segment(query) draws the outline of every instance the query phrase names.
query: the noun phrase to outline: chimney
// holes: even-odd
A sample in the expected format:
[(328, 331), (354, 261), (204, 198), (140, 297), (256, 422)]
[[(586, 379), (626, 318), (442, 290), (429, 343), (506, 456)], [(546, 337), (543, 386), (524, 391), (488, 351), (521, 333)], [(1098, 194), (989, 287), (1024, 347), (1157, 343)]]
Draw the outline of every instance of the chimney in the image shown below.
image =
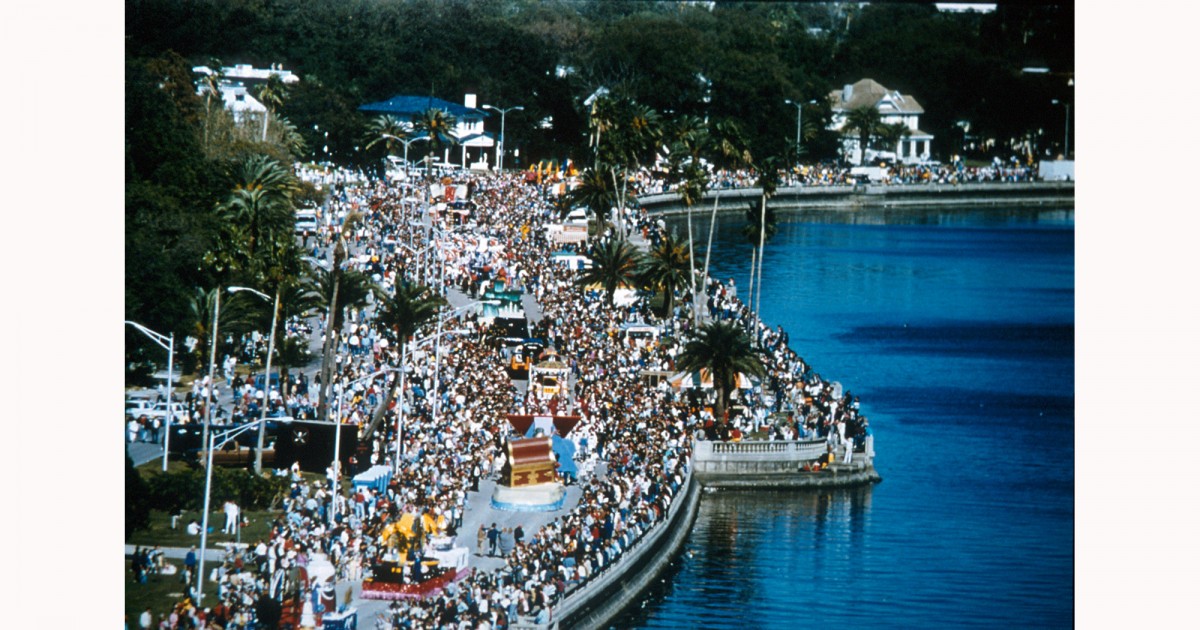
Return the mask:
[(476, 94), (465, 94), (464, 99), (464, 106), (468, 108), (475, 109), (477, 106), (477, 98)]
[(849, 84), (844, 84), (842, 95), (842, 102), (847, 103), (851, 100), (853, 93), (853, 85)]

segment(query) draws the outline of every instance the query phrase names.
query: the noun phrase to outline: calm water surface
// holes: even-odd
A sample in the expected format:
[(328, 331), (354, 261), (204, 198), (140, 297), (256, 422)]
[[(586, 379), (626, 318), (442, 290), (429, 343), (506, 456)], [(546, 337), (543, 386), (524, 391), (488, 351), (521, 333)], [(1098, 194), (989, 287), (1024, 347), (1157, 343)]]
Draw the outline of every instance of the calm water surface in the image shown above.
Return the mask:
[[(828, 380), (837, 380), (859, 397), (876, 437), (877, 467), (885, 482), (872, 488), (829, 492), (707, 492), (683, 552), (657, 587), (613, 626), (649, 628), (812, 627), (862, 628), (1071, 627), (1073, 622), (1074, 211), (909, 211), (868, 214), (806, 213), (781, 216), (778, 235), (766, 247), (763, 320), (788, 330), (791, 346)], [(712, 265), (716, 278), (733, 278), (744, 297), (749, 285), (750, 248), (741, 235), (741, 217), (719, 220)], [(694, 230), (707, 236), (707, 221), (697, 217)]]

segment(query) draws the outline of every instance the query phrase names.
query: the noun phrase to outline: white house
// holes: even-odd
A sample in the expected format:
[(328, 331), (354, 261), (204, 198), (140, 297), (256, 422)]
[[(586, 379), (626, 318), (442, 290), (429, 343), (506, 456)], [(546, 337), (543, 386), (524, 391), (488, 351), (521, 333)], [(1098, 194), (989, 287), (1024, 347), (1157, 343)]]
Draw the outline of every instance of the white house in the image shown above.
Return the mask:
[[(282, 65), (274, 64), (268, 69), (255, 68), (247, 63), (220, 68), (219, 90), (226, 109), (231, 112), (236, 122), (242, 124), (248, 117), (261, 116), (266, 112), (266, 107), (251, 94), (250, 88), (266, 82), (271, 75), (277, 75), (284, 84), (298, 83), (301, 79), (295, 74), (282, 68)], [(215, 71), (206, 66), (197, 66), (192, 68), (193, 74), (211, 76)], [(204, 95), (208, 89), (205, 81), (200, 81), (196, 94)]]
[[(853, 84), (846, 84), (841, 91), (833, 91), (828, 95), (833, 110), (829, 130), (844, 130), (849, 112), (864, 106), (874, 107), (879, 111), (882, 124), (887, 125), (902, 123), (910, 130), (909, 135), (899, 141), (891, 151), (877, 151), (873, 149), (868, 151), (868, 157), (892, 157), (904, 163), (917, 163), (927, 161), (930, 157), (930, 147), (933, 136), (919, 129), (919, 116), (925, 112), (915, 98), (886, 88), (872, 79), (865, 78)], [(844, 154), (849, 162), (860, 164), (864, 161), (857, 131), (847, 130), (842, 139)]]

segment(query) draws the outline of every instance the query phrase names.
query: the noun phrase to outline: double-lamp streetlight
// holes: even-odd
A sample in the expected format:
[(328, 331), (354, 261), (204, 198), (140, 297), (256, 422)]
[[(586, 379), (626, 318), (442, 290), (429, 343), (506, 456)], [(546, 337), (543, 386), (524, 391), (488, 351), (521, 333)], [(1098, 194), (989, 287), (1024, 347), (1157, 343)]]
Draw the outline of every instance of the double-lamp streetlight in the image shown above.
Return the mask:
[(500, 108), (487, 104), (482, 105), (483, 109), (498, 111), (501, 113), (501, 131), (497, 151), (498, 157), (497, 170), (503, 171), (504, 165), (505, 137), (505, 124), (506, 114), (511, 111), (521, 111), (525, 108), (522, 106), (515, 106), (507, 108)]

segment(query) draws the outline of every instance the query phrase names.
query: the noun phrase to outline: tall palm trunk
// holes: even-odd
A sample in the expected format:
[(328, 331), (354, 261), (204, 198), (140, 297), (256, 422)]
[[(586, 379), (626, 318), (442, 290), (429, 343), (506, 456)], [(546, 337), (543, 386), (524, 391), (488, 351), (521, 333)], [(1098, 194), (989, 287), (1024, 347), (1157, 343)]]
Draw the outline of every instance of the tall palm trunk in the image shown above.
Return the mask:
[(749, 286), (746, 294), (745, 301), (746, 306), (753, 312), (753, 301), (754, 293), (756, 264), (758, 249), (752, 246), (752, 258), (749, 279)]
[(689, 258), (689, 284), (692, 298), (693, 324), (698, 326), (698, 313), (696, 293), (696, 280), (693, 247), (692, 205), (687, 203), (688, 244)]
[(702, 281), (706, 290), (707, 284), (712, 242), (714, 234), (717, 214), (720, 196), (720, 189), (715, 194), (713, 210), (710, 219), (710, 226), (706, 250), (706, 255), (702, 275)]
[[(761, 309), (762, 267), (765, 256), (765, 252), (764, 248), (765, 242), (765, 215), (767, 199), (765, 190), (762, 197), (761, 211), (760, 209), (759, 243), (758, 270), (757, 294), (754, 302), (759, 310)], [(754, 314), (758, 315), (757, 309)], [(758, 330), (756, 325), (755, 330)]]
[[(363, 441), (369, 441), (374, 432), (378, 429), (384, 417), (392, 402), (396, 399), (401, 380), (398, 377), (395, 384), (391, 387), (386, 387), (384, 398), (373, 414), (370, 422), (366, 427), (360, 440)], [(401, 356), (403, 358), (407, 339), (400, 343)], [(403, 361), (401, 361), (400, 370), (404, 369)]]
[(328, 417), (328, 397), (331, 379), (332, 355), (331, 348), (336, 332), (334, 328), (335, 317), (340, 279), (340, 275), (337, 264), (334, 268), (334, 283), (328, 315), (325, 341), (323, 347), (323, 356), (321, 372), (321, 385), (319, 390), (318, 417), (319, 421), (326, 421)]
[(265, 143), (267, 140), (267, 134), (269, 123), (270, 110), (268, 107), (264, 112), (264, 120), (263, 124), (262, 137), (261, 141)]

